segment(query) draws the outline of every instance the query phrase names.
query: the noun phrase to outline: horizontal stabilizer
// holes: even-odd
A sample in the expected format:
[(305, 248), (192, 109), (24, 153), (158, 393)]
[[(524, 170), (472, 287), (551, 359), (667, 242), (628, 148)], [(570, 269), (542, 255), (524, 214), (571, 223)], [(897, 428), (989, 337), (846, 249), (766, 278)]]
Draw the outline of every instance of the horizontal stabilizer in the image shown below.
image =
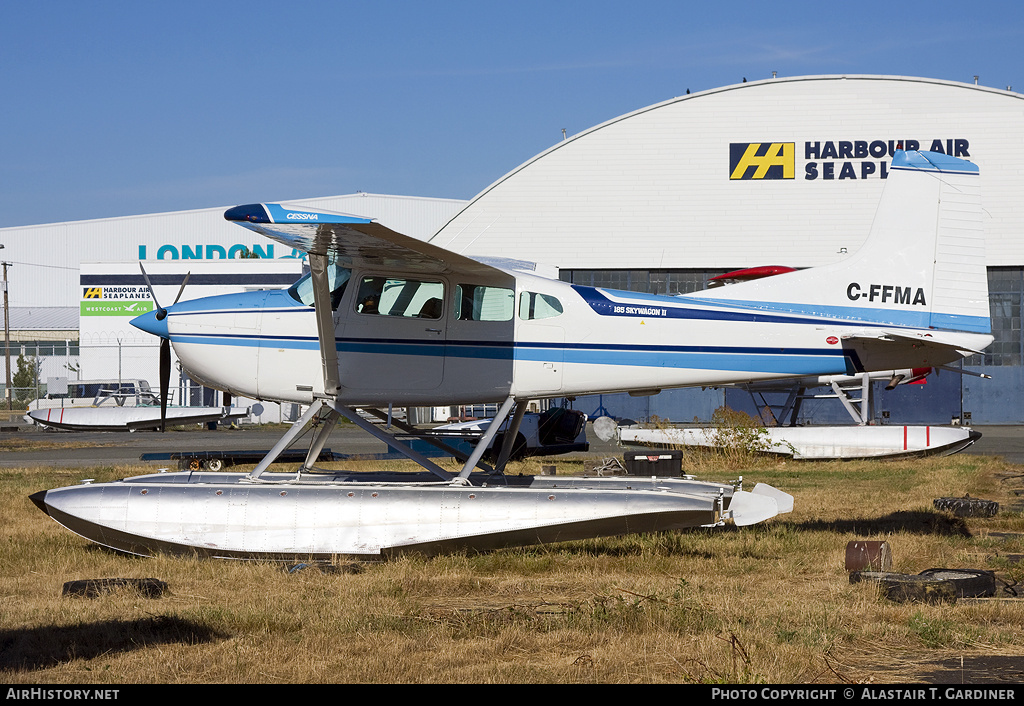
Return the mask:
[(989, 335), (935, 331), (915, 333), (886, 329), (869, 331), (843, 336), (843, 348), (848, 352), (857, 372), (880, 370), (908, 364), (908, 343), (916, 358), (912, 367), (941, 367), (945, 364), (959, 361), (966, 357), (979, 354), (991, 339)]

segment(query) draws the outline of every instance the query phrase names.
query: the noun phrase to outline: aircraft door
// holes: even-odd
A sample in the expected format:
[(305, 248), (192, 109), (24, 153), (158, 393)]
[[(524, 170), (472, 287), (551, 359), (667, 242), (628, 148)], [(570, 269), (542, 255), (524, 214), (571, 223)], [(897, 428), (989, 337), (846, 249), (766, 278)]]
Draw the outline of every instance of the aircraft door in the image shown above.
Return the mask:
[(365, 399), (385, 402), (397, 398), (410, 391), (436, 389), (441, 385), (444, 368), (447, 314), (445, 304), (446, 281), (428, 276), (388, 276), (363, 273), (354, 284), (359, 287), (350, 309), (346, 310), (343, 342), (338, 354), (342, 389), (372, 391), (373, 395)]
[(446, 391), (461, 401), (492, 401), (502, 399), (510, 392), (513, 377), (515, 290), (507, 287), (458, 282), (454, 288), (452, 315), (448, 330), (447, 358), (445, 372)]

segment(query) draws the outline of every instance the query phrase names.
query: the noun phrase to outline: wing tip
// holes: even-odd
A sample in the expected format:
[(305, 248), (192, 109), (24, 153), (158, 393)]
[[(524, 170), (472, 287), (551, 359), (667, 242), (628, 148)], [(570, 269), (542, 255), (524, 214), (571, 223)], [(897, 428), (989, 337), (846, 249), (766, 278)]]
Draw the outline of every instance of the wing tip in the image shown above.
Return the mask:
[(356, 224), (370, 224), (375, 219), (347, 214), (301, 208), (297, 209), (274, 203), (259, 203), (236, 206), (227, 210), (224, 215), (226, 220), (234, 222), (264, 224), (308, 223), (317, 225), (324, 224), (351, 225)]
[(224, 215), (225, 219), (229, 221), (236, 222), (269, 223), (270, 221), (266, 210), (262, 204), (247, 204), (233, 207), (227, 210)]

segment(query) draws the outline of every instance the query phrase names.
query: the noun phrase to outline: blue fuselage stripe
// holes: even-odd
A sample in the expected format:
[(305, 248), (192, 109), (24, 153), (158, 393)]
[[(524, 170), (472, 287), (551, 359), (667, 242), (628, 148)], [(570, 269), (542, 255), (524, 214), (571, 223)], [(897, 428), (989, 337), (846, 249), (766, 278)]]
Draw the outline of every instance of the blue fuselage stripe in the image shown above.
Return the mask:
[[(688, 346), (621, 344), (571, 344), (471, 341), (428, 341), (367, 338), (336, 340), (336, 349), (341, 353), (434, 357), (443, 356), (466, 359), (541, 361), (558, 361), (570, 364), (633, 366), (668, 368), (695, 368), (721, 370), (746, 370), (779, 373), (827, 373), (846, 369), (846, 360), (842, 349), (785, 349), (761, 347)], [(320, 347), (315, 337), (270, 337), (254, 335), (191, 334), (172, 336), (172, 342), (190, 344), (253, 347), (314, 351)]]
[[(861, 326), (879, 327), (896, 326), (916, 328), (933, 328), (982, 333), (990, 333), (990, 322), (988, 318), (931, 312), (867, 307), (749, 301), (720, 300), (711, 298), (695, 298), (688, 301), (681, 297), (669, 297), (574, 285), (573, 288), (596, 313), (602, 316), (703, 320), (761, 323), (820, 325), (827, 320), (838, 324), (854, 322)], [(693, 304), (709, 308), (693, 308), (685, 304)], [(609, 294), (624, 301), (610, 299)]]

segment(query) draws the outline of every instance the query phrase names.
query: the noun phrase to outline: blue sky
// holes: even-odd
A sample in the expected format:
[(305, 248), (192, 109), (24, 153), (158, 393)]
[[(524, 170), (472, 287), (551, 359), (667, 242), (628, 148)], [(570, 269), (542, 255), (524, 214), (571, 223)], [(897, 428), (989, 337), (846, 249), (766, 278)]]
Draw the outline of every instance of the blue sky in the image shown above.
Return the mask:
[(1024, 91), (1024, 5), (1019, 2), (738, 2), (694, 3), (648, 0), (625, 2), (489, 1), (266, 2), (262, 1), (84, 2), (5, 0), (0, 29), (0, 227), (352, 193), (356, 191), (469, 199), (497, 178), (561, 139), (624, 113), (680, 95), (748, 80), (811, 74), (889, 74), (949, 79)]

